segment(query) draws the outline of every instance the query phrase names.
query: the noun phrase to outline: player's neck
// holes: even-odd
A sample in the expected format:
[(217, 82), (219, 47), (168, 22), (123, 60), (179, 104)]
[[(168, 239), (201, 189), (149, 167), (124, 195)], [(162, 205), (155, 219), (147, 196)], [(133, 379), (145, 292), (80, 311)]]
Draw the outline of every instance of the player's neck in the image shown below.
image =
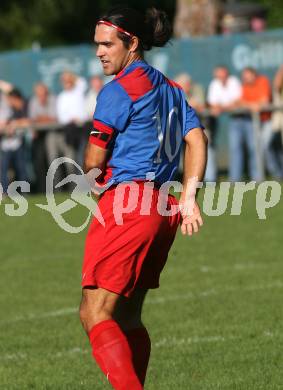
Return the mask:
[(134, 55), (129, 58), (128, 59), (124, 67), (125, 68), (132, 64), (133, 63), (137, 61), (141, 61), (143, 60), (142, 56), (138, 53), (133, 53)]

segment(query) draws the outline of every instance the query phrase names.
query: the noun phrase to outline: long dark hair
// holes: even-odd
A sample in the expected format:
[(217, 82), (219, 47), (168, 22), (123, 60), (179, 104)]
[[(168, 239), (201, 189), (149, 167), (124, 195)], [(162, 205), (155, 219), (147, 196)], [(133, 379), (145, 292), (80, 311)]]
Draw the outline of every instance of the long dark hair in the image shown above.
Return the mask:
[[(105, 14), (100, 17), (100, 20), (103, 20), (112, 23), (139, 38), (139, 51), (149, 50), (153, 47), (163, 47), (169, 40), (172, 34), (172, 28), (166, 13), (155, 8), (148, 8), (144, 14), (132, 8), (125, 6), (118, 6), (111, 9)], [(132, 38), (122, 32), (118, 32), (118, 36), (124, 43), (126, 47), (128, 47)]]

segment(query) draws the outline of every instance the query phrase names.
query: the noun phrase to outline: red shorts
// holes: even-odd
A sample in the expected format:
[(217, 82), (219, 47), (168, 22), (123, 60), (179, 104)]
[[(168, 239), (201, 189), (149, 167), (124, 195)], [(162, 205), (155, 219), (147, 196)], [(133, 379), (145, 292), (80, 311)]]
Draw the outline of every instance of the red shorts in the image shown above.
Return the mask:
[[(175, 237), (176, 231), (180, 221), (180, 212), (172, 216), (162, 216), (158, 211), (158, 198), (162, 195), (167, 209), (178, 205), (176, 198), (171, 195), (162, 194), (157, 188), (153, 188), (149, 215), (141, 215), (141, 210), (145, 203), (144, 189), (147, 184), (143, 182), (138, 182), (134, 189), (125, 184), (114, 187), (106, 191), (99, 200), (98, 205), (105, 222), (105, 227), (94, 216), (86, 238), (85, 251), (82, 273), (82, 287), (91, 286), (104, 288), (127, 297), (137, 288), (151, 289), (159, 287), (159, 280), (160, 274), (166, 262), (169, 251)], [(130, 190), (136, 201), (136, 207), (122, 215), (122, 222), (120, 212), (115, 212), (117, 207), (129, 204)]]

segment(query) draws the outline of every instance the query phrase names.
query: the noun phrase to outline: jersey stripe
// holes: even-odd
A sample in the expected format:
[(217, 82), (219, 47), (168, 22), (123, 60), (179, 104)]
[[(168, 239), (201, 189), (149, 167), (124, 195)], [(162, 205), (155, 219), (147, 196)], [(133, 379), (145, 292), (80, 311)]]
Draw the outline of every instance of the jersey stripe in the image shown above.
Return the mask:
[(151, 81), (148, 77), (145, 69), (141, 67), (138, 67), (128, 74), (124, 75), (115, 82), (119, 83), (122, 86), (132, 100), (135, 101), (141, 97), (154, 88), (154, 87)]

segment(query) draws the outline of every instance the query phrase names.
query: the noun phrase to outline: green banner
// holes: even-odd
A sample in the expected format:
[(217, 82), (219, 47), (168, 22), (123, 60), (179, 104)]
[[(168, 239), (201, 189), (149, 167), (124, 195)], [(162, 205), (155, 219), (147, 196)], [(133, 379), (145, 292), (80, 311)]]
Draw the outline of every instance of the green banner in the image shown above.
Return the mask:
[[(192, 78), (206, 87), (211, 79), (213, 68), (219, 64), (226, 64), (230, 69), (231, 73), (238, 75), (245, 66), (252, 66), (272, 78), (277, 69), (283, 62), (283, 29), (258, 33), (252, 33), (202, 38), (173, 40), (166, 48), (156, 49), (146, 55), (148, 62), (162, 71), (169, 77), (174, 78), (178, 73), (186, 71), (191, 74)], [(54, 93), (60, 91), (59, 78), (60, 73), (65, 70), (70, 70), (87, 78), (94, 74), (101, 74), (101, 68), (99, 60), (95, 57), (95, 47), (91, 45), (78, 45), (80, 46), (63, 47), (34, 51), (30, 50), (4, 53), (0, 54), (0, 78), (9, 81), (21, 89), (28, 97), (31, 93), (33, 84), (38, 81), (44, 81)]]

